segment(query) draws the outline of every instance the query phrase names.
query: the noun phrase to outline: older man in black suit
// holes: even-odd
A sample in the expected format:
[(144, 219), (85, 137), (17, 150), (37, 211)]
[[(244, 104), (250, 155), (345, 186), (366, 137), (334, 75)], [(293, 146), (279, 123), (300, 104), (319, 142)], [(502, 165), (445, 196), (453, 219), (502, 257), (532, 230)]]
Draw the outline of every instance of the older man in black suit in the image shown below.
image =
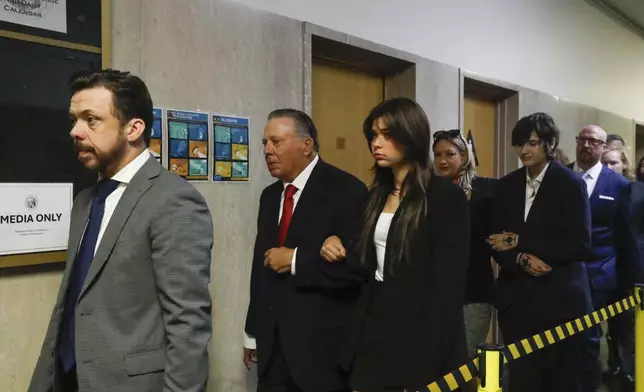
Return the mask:
[(328, 235), (349, 236), (359, 221), (359, 207), (367, 193), (366, 186), (355, 177), (322, 161), (318, 156), (317, 131), (310, 117), (301, 111), (283, 108), (269, 114), (263, 140), (265, 159), (271, 175), (279, 180), (264, 189), (260, 200), (257, 233), (251, 277), (251, 295), (245, 327), (244, 362), (247, 367), (256, 359), (258, 360), (258, 392), (296, 392), (303, 391), (338, 392), (348, 390), (347, 378), (336, 362), (336, 352), (342, 341), (344, 328), (358, 296), (360, 284), (365, 278), (359, 265), (353, 266), (348, 262), (327, 263), (320, 258), (320, 249)]

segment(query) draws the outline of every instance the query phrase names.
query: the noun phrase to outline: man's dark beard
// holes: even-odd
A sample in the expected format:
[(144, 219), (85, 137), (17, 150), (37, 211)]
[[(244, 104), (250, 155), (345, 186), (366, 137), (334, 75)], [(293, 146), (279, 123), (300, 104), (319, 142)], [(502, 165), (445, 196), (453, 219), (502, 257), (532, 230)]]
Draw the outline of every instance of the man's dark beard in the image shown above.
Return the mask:
[(92, 147), (84, 146), (78, 141), (74, 142), (74, 147), (77, 153), (82, 151), (94, 154), (98, 162), (97, 168), (91, 169), (103, 175), (109, 166), (118, 164), (121, 160), (125, 153), (127, 145), (127, 140), (123, 137), (119, 137), (114, 147), (106, 152), (100, 152)]
[(597, 157), (592, 154), (593, 153), (584, 152), (584, 154), (579, 154), (578, 159), (578, 163), (580, 163), (584, 166), (591, 167), (598, 163), (601, 159)]

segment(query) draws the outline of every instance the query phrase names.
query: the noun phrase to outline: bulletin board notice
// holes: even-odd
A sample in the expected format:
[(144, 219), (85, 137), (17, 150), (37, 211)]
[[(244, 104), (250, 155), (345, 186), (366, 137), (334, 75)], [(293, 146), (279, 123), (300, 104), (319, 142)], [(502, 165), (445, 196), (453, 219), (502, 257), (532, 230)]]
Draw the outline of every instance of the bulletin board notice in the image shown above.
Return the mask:
[(168, 167), (170, 171), (187, 179), (193, 181), (207, 181), (209, 177), (209, 154), (208, 131), (208, 113), (167, 109), (166, 114), (168, 138), (169, 142), (168, 147)]
[(214, 160), (213, 181), (218, 182), (249, 182), (249, 127), (250, 119), (246, 117), (228, 116), (213, 114), (212, 117), (214, 139)]

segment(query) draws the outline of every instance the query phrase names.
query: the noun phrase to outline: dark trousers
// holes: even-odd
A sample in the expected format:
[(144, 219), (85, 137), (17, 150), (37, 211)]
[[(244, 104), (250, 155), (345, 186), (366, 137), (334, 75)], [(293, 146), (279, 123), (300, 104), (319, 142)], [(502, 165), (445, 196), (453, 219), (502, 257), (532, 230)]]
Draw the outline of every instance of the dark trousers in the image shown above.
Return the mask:
[[(614, 369), (619, 368), (621, 373), (632, 375), (634, 374), (634, 311), (630, 310), (608, 320), (608, 334), (607, 339), (609, 354), (608, 362), (609, 368)], [(609, 301), (612, 303), (624, 298), (626, 294), (622, 296), (615, 296)]]
[(291, 376), (280, 342), (279, 334), (277, 332), (274, 339), (274, 344), (272, 352), (266, 368), (262, 375), (259, 376), (257, 392), (304, 392), (296, 386), (294, 381)]
[[(308, 392), (301, 389), (296, 385), (293, 379), (281, 346), (279, 332), (276, 331), (272, 353), (263, 374), (259, 376), (257, 392)], [(328, 392), (349, 392), (346, 390), (330, 391)], [(315, 355), (313, 352), (311, 355)]]
[[(509, 362), (509, 392), (580, 392), (581, 362), (581, 346), (583, 342), (583, 336), (575, 335), (517, 360)], [(511, 344), (558, 325), (551, 323), (543, 323), (529, 319), (530, 315), (523, 312), (506, 312), (511, 314), (498, 315), (505, 345)]]
[(59, 379), (59, 384), (62, 392), (78, 392), (78, 385), (76, 367), (74, 366), (67, 374), (63, 374), (62, 370), (59, 370), (59, 374), (61, 375)]
[[(602, 334), (602, 328), (598, 325), (588, 330), (585, 335), (586, 337), (583, 348), (583, 368), (582, 387), (584, 392), (593, 392), (597, 391), (601, 379), (600, 375), (601, 371), (601, 367), (599, 363), (600, 347), (600, 342)], [(594, 309), (598, 310), (605, 307), (608, 303), (610, 298), (610, 290), (599, 290), (591, 289), (591, 295)]]

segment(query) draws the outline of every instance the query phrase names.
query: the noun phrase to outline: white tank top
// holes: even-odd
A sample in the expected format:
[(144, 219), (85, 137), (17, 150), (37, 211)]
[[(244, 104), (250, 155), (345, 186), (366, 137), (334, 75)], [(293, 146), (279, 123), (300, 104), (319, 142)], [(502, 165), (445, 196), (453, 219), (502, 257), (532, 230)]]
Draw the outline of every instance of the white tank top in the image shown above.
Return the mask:
[(377, 222), (374, 234), (374, 242), (376, 250), (377, 262), (377, 269), (375, 274), (376, 280), (382, 282), (384, 279), (384, 268), (387, 237), (394, 214), (392, 213), (385, 213), (381, 213)]

